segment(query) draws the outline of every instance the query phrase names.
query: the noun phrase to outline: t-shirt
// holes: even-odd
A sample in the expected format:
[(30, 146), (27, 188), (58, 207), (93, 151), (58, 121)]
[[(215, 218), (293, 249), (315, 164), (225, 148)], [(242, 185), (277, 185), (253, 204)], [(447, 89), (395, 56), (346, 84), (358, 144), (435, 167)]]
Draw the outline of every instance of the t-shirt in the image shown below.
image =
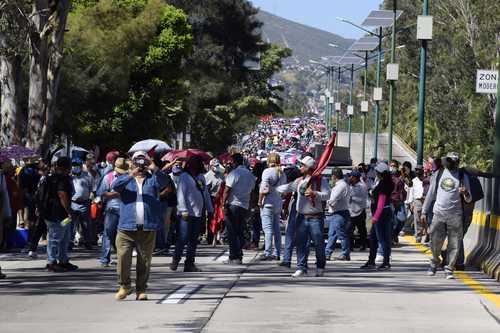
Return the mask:
[[(444, 169), (443, 171), (437, 187), (436, 200), (434, 207), (434, 213), (443, 213), (455, 215), (462, 215), (462, 200), (461, 195), (459, 192), (460, 183), (458, 171), (451, 172), (447, 169)], [(464, 186), (470, 193), (469, 177), (464, 173)]]
[(229, 174), (226, 178), (226, 186), (231, 188), (230, 194), (228, 200), (229, 205), (238, 206), (248, 210), (249, 207), (250, 197), (251, 193), (254, 188), (256, 179), (250, 171), (243, 166), (240, 166), (235, 169), (229, 173)]
[(265, 208), (273, 208), (274, 212), (277, 213), (281, 212), (282, 206), (282, 201), (281, 196), (276, 190), (277, 187), (286, 184), (286, 175), (279, 168), (273, 167), (265, 169), (262, 175), (262, 181), (260, 185), (260, 192), (263, 193), (267, 192), (267, 194), (265, 195), (263, 203)]
[(137, 187), (136, 211), (136, 224), (139, 225), (144, 225), (144, 211), (143, 190), (143, 184), (141, 183), (136, 179)]
[(71, 198), (74, 191), (71, 177), (68, 175), (54, 174), (47, 177), (48, 187), (49, 193), (49, 199), (47, 215), (45, 218), (50, 221), (57, 222), (61, 221), (68, 217), (68, 215), (61, 203), (57, 192), (63, 192), (67, 193), (68, 197)]

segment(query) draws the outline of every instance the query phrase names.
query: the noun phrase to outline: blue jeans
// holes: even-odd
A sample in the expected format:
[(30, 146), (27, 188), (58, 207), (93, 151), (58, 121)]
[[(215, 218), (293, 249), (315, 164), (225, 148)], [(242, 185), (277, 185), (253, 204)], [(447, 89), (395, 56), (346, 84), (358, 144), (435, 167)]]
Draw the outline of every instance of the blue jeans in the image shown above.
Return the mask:
[(370, 243), (370, 247), (369, 262), (373, 264), (375, 263), (377, 252), (378, 247), (381, 247), (384, 259), (384, 263), (387, 264), (390, 262), (392, 239), (393, 226), (392, 221), (392, 208), (384, 208), (384, 209), (379, 221), (372, 225), (369, 238)]
[(191, 216), (187, 219), (184, 219), (181, 215), (179, 218), (179, 230), (178, 238), (176, 243), (175, 248), (174, 260), (178, 262), (181, 258), (183, 253), (184, 247), (186, 247), (186, 254), (185, 265), (190, 265), (194, 264), (195, 260), (197, 244), (200, 231), (202, 218), (198, 217)]
[(328, 242), (326, 246), (325, 252), (326, 256), (331, 256), (334, 251), (337, 240), (338, 239), (341, 241), (342, 255), (349, 258), (350, 252), (350, 242), (349, 235), (346, 229), (346, 227), (349, 221), (349, 211), (344, 211), (335, 212), (332, 216), (327, 216), (326, 221), (328, 225), (329, 229), (328, 234)]
[(297, 219), (296, 205), (292, 203), (289, 215), (288, 220), (285, 236), (285, 246), (284, 253), (283, 262), (290, 263), (292, 257), (293, 249), (296, 245), (296, 217)]
[(308, 249), (308, 243), (310, 238), (314, 242), (316, 255), (316, 266), (321, 269), (325, 268), (326, 261), (325, 252), (325, 246), (323, 236), (323, 230), (324, 222), (322, 217), (306, 217), (302, 214), (298, 214), (296, 222), (297, 242), (297, 249), (298, 257), (297, 268), (298, 270), (307, 271)]
[(274, 250), (274, 254), (276, 257), (280, 257), (281, 243), (280, 220), (281, 214), (274, 211), (274, 208), (267, 208), (265, 207), (261, 209), (261, 215), (262, 227), (264, 232), (265, 238), (265, 248), (264, 253), (267, 257), (272, 255), (272, 243), (274, 238), (275, 249)]
[(74, 241), (75, 235), (78, 227), (83, 237), (85, 245), (92, 245), (93, 235), (92, 221), (90, 218), (89, 206), (80, 210), (72, 210), (72, 217), (71, 240)]
[(48, 263), (52, 264), (58, 262), (63, 264), (69, 262), (68, 253), (68, 246), (70, 241), (71, 233), (71, 224), (63, 226), (60, 221), (56, 221), (56, 222), (45, 220), (47, 227), (48, 240), (47, 251), (47, 259)]
[(245, 223), (245, 219), (248, 211), (240, 206), (230, 205), (225, 211), (225, 217), (224, 221), (229, 241), (229, 259), (234, 260), (243, 260), (243, 253), (242, 249), (245, 243), (243, 231), (243, 223)]
[(111, 260), (111, 246), (116, 247), (115, 244), (119, 219), (120, 212), (119, 208), (111, 208), (106, 210), (105, 214), (104, 223), (104, 227), (102, 239), (102, 256), (100, 262), (104, 264), (109, 264)]

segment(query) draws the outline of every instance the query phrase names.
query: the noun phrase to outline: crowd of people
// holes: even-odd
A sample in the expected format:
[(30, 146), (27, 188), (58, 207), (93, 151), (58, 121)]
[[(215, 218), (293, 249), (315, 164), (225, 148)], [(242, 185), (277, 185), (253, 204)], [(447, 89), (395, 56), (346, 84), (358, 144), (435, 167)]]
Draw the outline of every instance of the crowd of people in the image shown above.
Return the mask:
[[(472, 176), (459, 167), (459, 155), (451, 153), (442, 158), (432, 158), (426, 165), (413, 168), (409, 162), (371, 160), (369, 165), (362, 164), (348, 169), (334, 168), (331, 176), (317, 173), (318, 161), (310, 152), (312, 145), (327, 142), (325, 128), (318, 119), (266, 119), (223, 157), (213, 157), (209, 160), (196, 154), (187, 158), (168, 159), (166, 152), (138, 151), (127, 155), (114, 150), (106, 154), (104, 163), (97, 163), (94, 155), (90, 153), (83, 157), (59, 157), (52, 162), (27, 160), (18, 170), (8, 161), (3, 163), (0, 178), (1, 207), (0, 244), (5, 251), (14, 246), (12, 239), (17, 227), (25, 227), (29, 234), (26, 250), (29, 257), (36, 258), (41, 237), (47, 238), (47, 269), (52, 272), (76, 271), (78, 267), (70, 262), (70, 253), (77, 248), (88, 250), (101, 245), (99, 263), (104, 268), (114, 266), (111, 253), (115, 252), (119, 289), (115, 297), (121, 301), (132, 293), (131, 269), (133, 256), (137, 257), (135, 292), (137, 300), (147, 300), (146, 290), (153, 255), (172, 255), (170, 270), (177, 271), (183, 257), (183, 272), (200, 272), (195, 260), (198, 243), (214, 245), (224, 243), (229, 246), (229, 257), (224, 263), (230, 265), (243, 265), (244, 251), (261, 251), (257, 261), (275, 261), (279, 266), (291, 268), (293, 249), (297, 255), (296, 271), (291, 276), (296, 279), (309, 273), (308, 258), (312, 247), (316, 257), (315, 276), (323, 276), (327, 261), (350, 261), (353, 249), (364, 251), (369, 248), (368, 259), (361, 269), (389, 270), (391, 266), (391, 248), (398, 245), (399, 236), (410, 233), (419, 242), (430, 245), (433, 255), (428, 274), (435, 275), (440, 265), (444, 267), (446, 278), (453, 278), (454, 269), (463, 269), (463, 236), (467, 228), (474, 202), (482, 198)], [(446, 237), (448, 241), (446, 254), (441, 251)], [(340, 241), (340, 254), (333, 256)], [(282, 244), (282, 227), (286, 236)]]

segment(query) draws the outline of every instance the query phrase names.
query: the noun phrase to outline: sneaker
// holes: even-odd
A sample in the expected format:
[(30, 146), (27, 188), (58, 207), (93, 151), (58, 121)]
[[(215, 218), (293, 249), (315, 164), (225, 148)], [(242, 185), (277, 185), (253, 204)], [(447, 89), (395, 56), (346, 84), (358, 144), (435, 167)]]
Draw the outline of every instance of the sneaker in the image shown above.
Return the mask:
[(79, 267), (70, 263), (71, 262), (67, 262), (67, 263), (60, 264), (61, 267), (66, 271), (76, 271)]
[(65, 272), (65, 269), (61, 267), (61, 266), (56, 263), (50, 263), (46, 265), (46, 269), (50, 272), (54, 272), (58, 273), (61, 272)]
[(298, 278), (303, 276), (307, 276), (307, 272), (306, 272), (302, 270), (296, 270), (296, 271), (293, 275), (292, 273), (292, 278)]
[(120, 288), (116, 294), (115, 295), (115, 299), (118, 300), (123, 300), (129, 295), (132, 293), (132, 289), (131, 288), (121, 287)]
[(435, 276), (437, 270), (436, 266), (430, 266), (427, 272), (427, 275), (430, 276)]
[(29, 251), (28, 253), (28, 257), (32, 259), (36, 259), (38, 255), (37, 254), (37, 253), (33, 251)]
[(203, 271), (194, 264), (189, 264), (191, 265), (185, 265), (184, 268), (184, 272), (199, 272)]
[(379, 264), (383, 262), (384, 258), (382, 255), (378, 254), (377, 255), (375, 261), (376, 264)]
[(453, 276), (453, 271), (449, 270), (445, 270), (445, 276), (447, 280), (454, 279), (455, 279), (454, 274)]
[(257, 257), (258, 262), (259, 261), (271, 261), (275, 260), (275, 257), (266, 255), (264, 254), (262, 254)]
[(365, 264), (360, 267), (360, 269), (369, 270), (371, 270), (376, 269), (376, 265), (375, 263), (367, 262)]
[(148, 298), (145, 292), (137, 292), (136, 295), (136, 300), (141, 301), (147, 301), (148, 299)]
[(340, 256), (335, 258), (335, 260), (342, 261), (349, 261), (351, 260), (350, 256), (346, 256), (342, 255)]
[(326, 257), (326, 261), (331, 261), (331, 255), (327, 255)]
[(391, 265), (389, 264), (381, 264), (383, 265), (379, 265), (377, 268), (377, 271), (387, 271), (391, 269)]
[(241, 265), (243, 264), (241, 259), (228, 259), (223, 261), (223, 264), (230, 265)]
[(320, 268), (317, 268), (316, 271), (315, 276), (318, 277), (322, 277), (324, 274), (324, 269)]
[(280, 261), (282, 262), (278, 263), (278, 266), (282, 267), (291, 268), (291, 264), (290, 262)]
[(111, 264), (109, 263), (105, 263), (101, 262), (100, 265), (102, 268), (107, 268), (111, 266)]
[(132, 257), (137, 257), (137, 251), (134, 249), (132, 253)]
[(180, 262), (174, 259), (173, 260), (169, 267), (171, 269), (169, 270), (175, 271), (177, 270), (179, 263)]

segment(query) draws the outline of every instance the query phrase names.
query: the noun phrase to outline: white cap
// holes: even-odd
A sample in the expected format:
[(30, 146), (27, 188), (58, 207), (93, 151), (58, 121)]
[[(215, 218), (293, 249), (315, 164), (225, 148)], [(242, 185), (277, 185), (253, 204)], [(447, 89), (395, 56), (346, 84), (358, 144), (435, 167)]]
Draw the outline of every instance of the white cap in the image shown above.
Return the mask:
[(309, 156), (307, 156), (300, 160), (300, 163), (310, 169), (314, 168), (316, 164), (315, 160), (311, 157)]
[(381, 162), (376, 165), (375, 170), (376, 171), (379, 173), (389, 172), (389, 168), (387, 164), (383, 162)]
[(141, 157), (149, 161), (150, 159), (149, 155), (146, 152), (142, 151), (138, 151), (133, 154), (132, 159), (133, 160), (137, 158), (141, 158)]

